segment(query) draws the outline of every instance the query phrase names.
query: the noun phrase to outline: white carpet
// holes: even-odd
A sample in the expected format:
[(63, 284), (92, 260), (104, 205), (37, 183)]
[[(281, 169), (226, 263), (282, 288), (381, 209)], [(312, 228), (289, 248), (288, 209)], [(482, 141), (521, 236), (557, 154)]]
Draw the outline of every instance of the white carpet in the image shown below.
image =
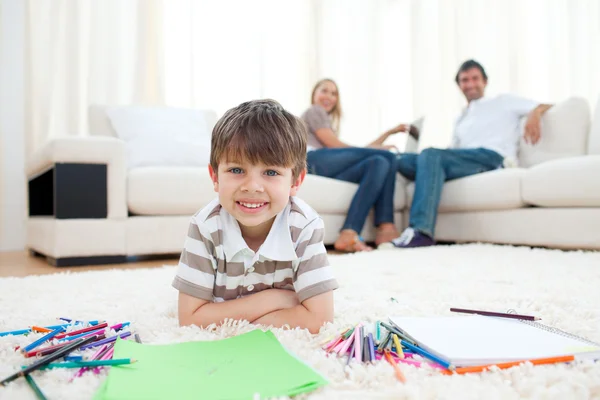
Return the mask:
[[(450, 306), (502, 310), (513, 308), (522, 313), (532, 313), (542, 317), (545, 323), (600, 342), (600, 253), (576, 252), (483, 245), (464, 245), (400, 251), (378, 251), (368, 254), (330, 257), (341, 287), (335, 294), (336, 310), (335, 323), (323, 329), (318, 336), (312, 337), (305, 331), (273, 330), (282, 343), (329, 379), (331, 385), (301, 398), (320, 399), (447, 399), (451, 398), (472, 399), (581, 399), (600, 398), (600, 362), (573, 365), (523, 366), (509, 370), (459, 376), (440, 376), (426, 369), (402, 366), (408, 381), (405, 385), (399, 383), (386, 363), (345, 369), (345, 360), (327, 357), (316, 345), (319, 341), (346, 324), (384, 319), (389, 315), (448, 315)], [(107, 319), (113, 323), (129, 320), (146, 343), (163, 343), (224, 338), (253, 329), (248, 324), (219, 328), (209, 332), (194, 328), (178, 328), (176, 316), (176, 291), (170, 287), (174, 266), (157, 269), (76, 273), (77, 269), (54, 275), (0, 279), (0, 331), (36, 324), (53, 323), (53, 317), (70, 316), (79, 319)], [(49, 399), (90, 399), (104, 376), (88, 374), (69, 384), (70, 371), (52, 370), (33, 374)], [(23, 357), (10, 350), (17, 344), (28, 344), (32, 338), (16, 337), (0, 337), (0, 378), (4, 378), (23, 362)], [(35, 399), (24, 380), (20, 379), (6, 388), (0, 388), (0, 399)]]

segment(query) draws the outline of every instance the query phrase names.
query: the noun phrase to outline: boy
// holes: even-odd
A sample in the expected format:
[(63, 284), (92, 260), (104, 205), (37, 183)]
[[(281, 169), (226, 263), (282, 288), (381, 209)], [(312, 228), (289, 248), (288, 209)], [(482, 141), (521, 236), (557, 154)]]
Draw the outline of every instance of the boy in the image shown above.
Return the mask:
[(303, 123), (272, 100), (257, 100), (244, 103), (226, 112), (216, 124), (212, 134), (209, 173), (218, 197), (192, 218), (176, 276), (172, 284), (179, 292), (178, 312), (180, 325), (194, 324), (202, 327), (222, 323), (224, 319), (247, 320), (255, 324), (306, 328), (312, 333), (317, 333), (323, 324), (333, 320), (333, 292), (338, 286), (330, 268), (323, 243), (324, 225), (317, 213), (304, 202), (294, 197), (306, 174), (306, 132)]

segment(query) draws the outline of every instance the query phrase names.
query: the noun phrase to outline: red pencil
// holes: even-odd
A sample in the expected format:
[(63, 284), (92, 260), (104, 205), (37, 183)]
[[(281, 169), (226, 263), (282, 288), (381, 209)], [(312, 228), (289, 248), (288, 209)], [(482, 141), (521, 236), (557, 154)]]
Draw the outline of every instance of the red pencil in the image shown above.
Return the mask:
[(60, 334), (55, 336), (54, 338), (57, 339), (62, 339), (69, 336), (72, 336), (83, 333), (104, 328), (108, 326), (106, 322), (101, 324), (93, 326), (92, 326), (78, 330)]

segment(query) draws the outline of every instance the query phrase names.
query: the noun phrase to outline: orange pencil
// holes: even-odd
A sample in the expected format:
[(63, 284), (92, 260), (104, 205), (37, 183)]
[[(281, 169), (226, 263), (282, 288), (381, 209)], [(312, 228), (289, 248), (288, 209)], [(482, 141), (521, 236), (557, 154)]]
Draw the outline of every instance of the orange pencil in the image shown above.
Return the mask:
[(447, 375), (451, 375), (453, 372), (459, 374), (472, 373), (483, 372), (489, 369), (494, 365), (500, 369), (505, 369), (517, 366), (528, 361), (534, 365), (538, 365), (558, 363), (574, 361), (574, 355), (569, 356), (563, 356), (539, 359), (527, 360), (518, 361), (495, 364), (480, 366), (467, 367), (457, 368), (453, 371), (445, 370), (441, 372)]
[(53, 330), (42, 327), (37, 326), (33, 326), (32, 325), (31, 330), (37, 332), (46, 333), (53, 332), (51, 331)]
[(388, 349), (384, 349), (384, 355), (387, 361), (391, 364), (395, 371), (396, 376), (401, 382), (405, 383), (406, 379), (400, 368), (391, 355)]

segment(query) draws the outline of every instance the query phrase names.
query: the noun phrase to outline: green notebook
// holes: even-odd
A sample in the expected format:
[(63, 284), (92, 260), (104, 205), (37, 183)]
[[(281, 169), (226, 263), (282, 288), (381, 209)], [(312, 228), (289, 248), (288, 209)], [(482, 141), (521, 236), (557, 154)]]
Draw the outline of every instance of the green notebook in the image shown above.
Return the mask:
[(255, 330), (242, 335), (222, 340), (214, 341), (189, 342), (167, 345), (153, 345), (139, 344), (132, 341), (120, 340), (115, 345), (114, 358), (133, 358), (138, 362), (128, 365), (111, 367), (107, 378), (94, 397), (95, 400), (208, 399), (246, 399), (291, 396), (311, 391), (328, 383), (322, 376), (289, 353), (279, 342), (270, 331)]

